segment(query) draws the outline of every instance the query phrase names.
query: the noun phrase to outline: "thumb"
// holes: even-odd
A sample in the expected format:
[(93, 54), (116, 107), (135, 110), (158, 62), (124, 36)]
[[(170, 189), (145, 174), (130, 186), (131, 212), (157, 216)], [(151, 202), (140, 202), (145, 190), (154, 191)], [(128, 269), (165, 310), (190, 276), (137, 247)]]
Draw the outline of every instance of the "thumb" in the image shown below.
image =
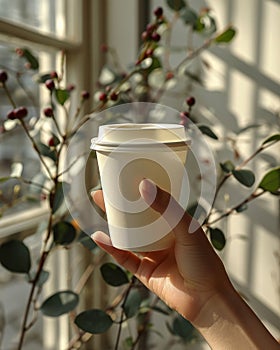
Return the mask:
[(186, 234), (194, 231), (200, 230), (200, 226), (170, 194), (164, 190), (155, 185), (152, 181), (147, 179), (143, 179), (139, 185), (139, 190), (142, 197), (149, 206), (161, 214), (175, 234), (177, 240), (181, 240), (185, 241), (187, 239), (186, 236), (192, 236), (192, 234)]

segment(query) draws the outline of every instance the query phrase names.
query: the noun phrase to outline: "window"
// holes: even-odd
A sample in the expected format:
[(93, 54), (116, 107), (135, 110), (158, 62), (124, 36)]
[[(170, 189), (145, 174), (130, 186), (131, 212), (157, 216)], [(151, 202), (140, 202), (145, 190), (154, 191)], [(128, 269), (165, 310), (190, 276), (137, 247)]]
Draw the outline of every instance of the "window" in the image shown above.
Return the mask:
[[(38, 159), (31, 144), (20, 125), (15, 120), (7, 120), (7, 115), (12, 108), (11, 98), (17, 107), (24, 106), (28, 109), (28, 124), (33, 127), (38, 138), (42, 132), (40, 126), (40, 119), (44, 105), (47, 100), (46, 92), (34, 82), (35, 72), (28, 66), (28, 62), (20, 57), (20, 51), (15, 52), (19, 48), (27, 49), (36, 56), (40, 65), (38, 75), (46, 73), (59, 68), (61, 57), (61, 50), (67, 50), (65, 72), (66, 76), (68, 71), (68, 59), (77, 48), (82, 45), (81, 16), (72, 21), (74, 12), (77, 16), (82, 13), (82, 1), (78, 4), (73, 1), (57, 0), (36, 1), (32, 0), (0, 0), (0, 69), (8, 73), (7, 88), (10, 95), (10, 99), (4, 89), (0, 88), (0, 178), (4, 178), (11, 174), (17, 178), (0, 182), (0, 218), (1, 237), (24, 230), (33, 226), (40, 220), (44, 212), (36, 186), (30, 186), (29, 182), (30, 178), (36, 183), (42, 183), (43, 177)], [(78, 85), (84, 83), (79, 76)], [(69, 62), (75, 63), (69, 58)]]
[[(42, 110), (49, 100), (48, 91), (34, 82), (36, 74), (26, 66), (26, 61), (16, 53), (16, 48), (25, 48), (34, 53), (40, 65), (38, 76), (54, 70), (60, 71), (61, 65), (61, 51), (65, 51), (65, 59), (63, 65), (66, 85), (68, 81), (74, 83), (76, 87), (73, 97), (79, 97), (77, 93), (83, 89), (91, 90), (90, 82), (96, 80), (91, 75), (91, 69), (83, 64), (85, 57), (89, 60), (92, 55), (84, 40), (91, 42), (91, 50), (96, 49), (92, 39), (92, 34), (100, 21), (90, 22), (91, 11), (97, 18), (99, 13), (99, 0), (93, 4), (87, 0), (78, 1), (74, 0), (0, 0), (0, 69), (8, 73), (7, 87), (17, 107), (25, 105), (28, 110), (27, 122), (34, 127), (34, 135), (38, 137), (45, 137), (44, 131), (40, 126), (40, 116), (42, 119)], [(7, 115), (13, 107), (9, 98), (1, 86), (0, 91), (0, 180), (11, 174), (22, 178), (5, 181), (0, 181), (0, 244), (5, 239), (12, 237), (28, 237), (28, 244), (34, 256), (38, 256), (41, 241), (34, 234), (40, 222), (45, 222), (47, 211), (35, 186), (30, 186), (28, 179), (38, 183), (42, 180), (43, 174), (40, 163), (30, 141), (16, 121), (7, 119)], [(8, 350), (16, 346), (26, 303), (29, 287), (23, 280), (22, 276), (16, 276), (9, 273), (0, 265), (0, 347)], [(44, 319), (42, 324), (41, 320), (33, 327), (25, 344), (30, 350), (45, 349), (61, 349), (64, 337), (64, 344), (67, 340), (67, 322), (61, 321), (51, 323)], [(57, 288), (61, 288), (67, 277), (68, 266), (66, 261), (69, 257), (64, 252), (60, 252), (54, 259), (53, 266), (50, 267), (54, 272), (46, 293), (50, 293)], [(41, 327), (50, 331), (45, 333), (40, 331)], [(98, 54), (95, 54), (95, 63), (98, 62)], [(98, 39), (94, 39), (98, 45)]]

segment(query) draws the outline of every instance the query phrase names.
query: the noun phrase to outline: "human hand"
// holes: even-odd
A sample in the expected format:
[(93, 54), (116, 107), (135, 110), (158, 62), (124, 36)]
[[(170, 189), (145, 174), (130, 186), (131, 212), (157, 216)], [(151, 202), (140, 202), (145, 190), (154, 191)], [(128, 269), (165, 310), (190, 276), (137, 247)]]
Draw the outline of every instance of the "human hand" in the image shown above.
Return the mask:
[[(192, 218), (188, 213), (184, 212), (182, 208), (169, 193), (157, 187), (151, 182), (145, 179), (140, 183), (139, 190), (142, 197), (152, 208), (161, 214), (173, 229), (174, 237), (173, 245), (168, 249), (161, 251), (146, 252), (140, 254), (118, 249), (112, 246), (110, 239), (104, 232), (95, 232), (92, 237), (97, 244), (104, 250), (114, 257), (117, 262), (132, 273), (146, 286), (163, 300), (168, 306), (177, 311), (190, 321), (194, 321), (197, 316), (207, 301), (222, 290), (223, 292), (232, 287), (230, 283), (221, 261), (215, 252), (201, 227), (197, 223), (195, 232), (189, 233), (190, 224), (194, 223)], [(97, 205), (105, 211), (105, 208), (102, 191), (98, 191), (93, 194), (93, 198)]]

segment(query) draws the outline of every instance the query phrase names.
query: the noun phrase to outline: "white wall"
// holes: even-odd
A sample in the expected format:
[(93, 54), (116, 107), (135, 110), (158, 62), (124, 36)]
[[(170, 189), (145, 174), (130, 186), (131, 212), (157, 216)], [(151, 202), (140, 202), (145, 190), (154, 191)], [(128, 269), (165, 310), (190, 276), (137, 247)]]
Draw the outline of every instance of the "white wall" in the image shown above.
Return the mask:
[[(275, 0), (220, 0), (196, 1), (188, 0), (189, 4), (196, 9), (206, 6), (212, 8), (215, 14), (218, 26), (220, 30), (230, 23), (237, 27), (238, 34), (232, 43), (227, 47), (212, 48), (202, 56), (212, 67), (204, 72), (206, 88), (194, 84), (192, 92), (198, 100), (197, 114), (202, 118), (206, 115), (211, 115), (213, 123), (218, 120), (224, 125), (218, 129), (220, 135), (232, 132), (232, 136), (237, 130), (250, 124), (262, 123), (264, 127), (246, 132), (240, 138), (239, 151), (242, 159), (251, 154), (261, 142), (267, 131), (273, 133), (279, 132), (280, 93), (280, 67), (279, 63), (280, 51), (279, 39), (280, 31), (280, 2)], [(275, 336), (280, 339), (280, 260), (279, 199), (266, 195), (250, 205), (249, 209), (243, 213), (225, 220), (221, 226), (227, 233), (228, 242), (222, 256), (236, 286)], [(279, 165), (279, 144), (248, 165), (256, 174), (257, 182), (260, 178), (260, 173), (268, 168), (268, 161)], [(224, 192), (225, 197), (220, 199), (222, 208), (237, 203), (252, 191), (238, 186), (232, 181)], [(183, 45), (186, 41), (186, 33), (183, 25), (179, 25), (173, 35), (174, 45)], [(220, 160), (224, 161), (228, 159), (230, 153), (223, 139), (216, 149)], [(183, 105), (177, 94), (176, 98), (168, 98), (165, 100), (179, 110)], [(158, 6), (165, 6), (165, 0), (152, 0), (152, 9)], [(166, 9), (165, 13), (170, 18), (171, 12)]]

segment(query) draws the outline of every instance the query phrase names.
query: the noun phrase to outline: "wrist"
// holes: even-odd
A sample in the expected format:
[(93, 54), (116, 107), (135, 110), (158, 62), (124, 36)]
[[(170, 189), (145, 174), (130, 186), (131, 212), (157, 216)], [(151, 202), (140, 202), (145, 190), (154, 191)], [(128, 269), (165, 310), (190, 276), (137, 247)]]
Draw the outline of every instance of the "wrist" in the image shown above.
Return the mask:
[(258, 318), (232, 286), (230, 285), (224, 289), (218, 291), (209, 298), (197, 316), (192, 323), (200, 332), (211, 347), (216, 350), (237, 350), (259, 350), (264, 349), (279, 350), (280, 346), (267, 330)]

